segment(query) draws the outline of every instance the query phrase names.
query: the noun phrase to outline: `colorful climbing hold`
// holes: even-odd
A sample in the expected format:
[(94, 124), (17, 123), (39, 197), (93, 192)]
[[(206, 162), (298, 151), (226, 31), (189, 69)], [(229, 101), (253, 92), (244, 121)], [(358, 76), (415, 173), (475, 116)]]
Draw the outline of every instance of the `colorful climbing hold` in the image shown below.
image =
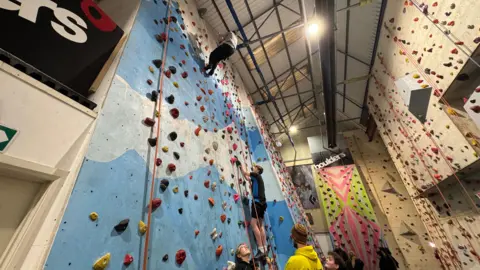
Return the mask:
[(222, 214), (220, 217), (221, 222), (224, 223), (226, 219), (227, 218), (225, 214)]
[(174, 87), (179, 88), (179, 84), (177, 82), (173, 82)]
[(210, 182), (211, 181), (208, 180), (204, 181), (204, 186), (207, 188), (211, 187), (210, 186)]
[(123, 261), (123, 264), (126, 266), (130, 265), (134, 260), (133, 256), (129, 254), (126, 254)]
[(147, 227), (145, 223), (141, 220), (140, 220), (138, 224), (138, 229), (140, 234), (142, 235), (147, 231)]
[(186, 257), (186, 251), (182, 249), (178, 250), (175, 257), (176, 261), (177, 264), (180, 265), (185, 261)]
[(284, 221), (284, 217), (282, 216), (280, 216), (279, 219), (280, 222), (283, 222)]
[(144, 124), (149, 127), (153, 127), (155, 124), (155, 120), (149, 117), (146, 117), (143, 121)]
[(163, 146), (165, 147), (162, 147), (162, 151), (165, 153), (168, 152), (169, 148), (167, 146)]
[(98, 218), (98, 214), (95, 212), (91, 212), (89, 216), (89, 217), (92, 221), (96, 221)]
[(166, 179), (162, 179), (160, 184), (160, 188), (163, 192), (164, 191), (168, 188), (169, 184), (169, 181)]
[(129, 223), (129, 219), (127, 219), (129, 218), (125, 219), (121, 221), (116, 225), (114, 227), (115, 231), (118, 233), (125, 231), (127, 228)]
[(201, 126), (198, 126), (195, 130), (194, 132), (196, 136), (199, 136), (199, 134), (201, 130)]
[(109, 253), (107, 253), (95, 261), (94, 266), (93, 264), (93, 269), (96, 270), (102, 270), (106, 269), (109, 263), (111, 258), (111, 254)]
[(238, 194), (234, 194), (233, 197), (235, 203), (237, 203), (240, 198), (240, 195)]
[(161, 68), (162, 62), (162, 60), (158, 59), (154, 59), (156, 60), (152, 60), (152, 62), (155, 66), (157, 68)]
[(175, 119), (179, 117), (179, 110), (176, 108), (172, 108), (170, 111), (170, 115)]
[(194, 200), (198, 200), (198, 195), (196, 193), (194, 196)]
[(215, 253), (218, 258), (222, 253), (223, 251), (223, 246), (221, 245), (220, 244), (217, 248)]
[(147, 82), (148, 85), (152, 85), (153, 83), (154, 82), (150, 79), (148, 79)]
[(176, 165), (175, 165), (172, 163), (168, 164), (168, 167), (167, 167), (170, 172), (174, 172), (176, 169)]
[(167, 261), (169, 257), (168, 254), (165, 254), (162, 259), (163, 262), (166, 262)]
[(154, 198), (154, 200), (153, 198), (151, 202), (152, 206), (152, 210), (156, 210), (157, 208), (161, 206), (162, 200), (159, 198)]
[(215, 204), (215, 203), (214, 199), (210, 197), (209, 199), (208, 197), (208, 201), (211, 207), (212, 205), (212, 208)]

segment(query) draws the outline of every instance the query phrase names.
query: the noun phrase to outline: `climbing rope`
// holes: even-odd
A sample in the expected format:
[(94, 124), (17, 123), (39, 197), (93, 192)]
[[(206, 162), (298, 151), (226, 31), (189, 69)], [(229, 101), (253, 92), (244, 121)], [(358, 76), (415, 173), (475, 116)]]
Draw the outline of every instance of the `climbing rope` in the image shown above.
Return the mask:
[(161, 109), (163, 98), (163, 88), (164, 76), (165, 76), (163, 71), (165, 66), (167, 56), (167, 52), (169, 40), (169, 30), (171, 11), (171, 0), (168, 0), (167, 7), (167, 11), (168, 19), (165, 27), (166, 37), (164, 45), (162, 61), (160, 73), (160, 78), (158, 92), (159, 90), (159, 96), (156, 103), (158, 104), (157, 108), (159, 113), (158, 117), (158, 121), (156, 133), (156, 138), (157, 142), (155, 148), (155, 152), (153, 164), (151, 184), (150, 187), (148, 214), (147, 228), (144, 248), (143, 265), (143, 270), (147, 270), (148, 257), (149, 251), (149, 240), (151, 228), (151, 220), (152, 210), (153, 206), (152, 199), (154, 195), (155, 184), (156, 168), (156, 159), (158, 155), (159, 146), (158, 139), (159, 141), (160, 129)]

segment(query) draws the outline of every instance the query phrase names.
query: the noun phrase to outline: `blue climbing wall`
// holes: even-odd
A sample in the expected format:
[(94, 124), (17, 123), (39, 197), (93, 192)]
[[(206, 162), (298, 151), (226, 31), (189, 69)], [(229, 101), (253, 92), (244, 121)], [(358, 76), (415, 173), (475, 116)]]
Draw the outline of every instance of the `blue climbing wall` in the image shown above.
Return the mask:
[[(268, 202), (268, 231), (281, 269), (294, 250), (288, 236), (293, 222), (265, 147), (246, 100), (241, 103), (241, 89), (234, 83), (233, 74), (228, 68), (220, 67), (215, 77), (207, 78), (201, 72), (204, 61), (194, 50), (195, 46), (188, 37), (195, 24), (182, 18), (189, 16), (176, 4), (171, 6), (171, 16), (177, 18), (166, 27), (168, 8), (162, 1), (143, 0), (98, 121), (85, 158), (44, 269), (91, 269), (93, 263), (104, 254), (111, 253), (111, 259), (107, 269), (141, 269), (145, 252), (149, 252), (147, 269), (223, 269), (234, 257), (231, 252), (239, 244), (254, 239), (252, 235), (246, 237), (244, 221), (249, 219), (249, 207), (233, 200), (233, 194), (246, 194), (247, 188), (239, 184), (240, 176), (236, 167), (231, 164), (230, 158), (236, 156), (244, 163), (250, 164), (249, 150), (253, 153), (253, 160), (264, 167)], [(155, 116), (156, 104), (150, 100), (150, 92), (159, 88), (161, 71), (152, 64), (153, 59), (162, 59), (166, 43), (160, 43), (154, 36), (166, 32), (169, 39), (164, 71), (175, 68), (176, 72), (170, 78), (164, 77), (163, 95), (159, 121)], [(162, 199), (162, 205), (151, 214), (150, 240), (145, 251), (145, 236), (138, 231), (139, 220), (148, 224), (148, 205), (152, 198)], [(155, 148), (146, 143), (148, 138), (156, 138), (157, 124), (161, 126), (157, 141), (159, 152), (155, 158)], [(113, 227), (125, 218), (131, 219), (128, 228), (119, 234)], [(186, 251), (186, 260), (180, 265), (175, 263), (175, 253), (181, 249)], [(156, 168), (153, 195), (150, 199), (152, 175), (156, 157), (163, 162)], [(134, 261), (127, 267), (122, 265), (125, 254), (133, 255)], [(156, 119), (156, 125), (150, 128), (142, 122), (145, 117)], [(164, 192), (160, 188), (160, 180), (169, 180), (169, 186)], [(93, 222), (88, 217), (91, 212), (98, 212), (99, 219)], [(205, 33), (201, 29), (196, 32), (200, 39), (208, 39)], [(215, 251), (220, 244), (223, 248), (221, 256), (216, 256)], [(177, 119), (169, 112), (175, 108), (180, 112)], [(218, 235), (217, 239), (212, 239), (210, 232), (215, 228)], [(174, 101), (170, 104), (164, 99), (173, 95)], [(175, 171), (168, 170), (169, 164), (177, 165)], [(219, 217), (226, 214), (227, 220), (223, 223)], [(177, 138), (172, 141), (171, 132), (176, 132)], [(215, 206), (209, 204), (209, 198), (215, 199)], [(161, 260), (168, 254), (168, 261)]]

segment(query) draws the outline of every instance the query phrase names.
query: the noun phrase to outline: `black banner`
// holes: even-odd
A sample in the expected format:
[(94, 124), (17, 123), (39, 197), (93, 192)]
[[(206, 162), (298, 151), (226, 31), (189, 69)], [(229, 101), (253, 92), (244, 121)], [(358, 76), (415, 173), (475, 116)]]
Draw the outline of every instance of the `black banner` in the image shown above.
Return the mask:
[(18, 58), (80, 94), (87, 96), (90, 87), (124, 33), (92, 0), (0, 0), (0, 48)]

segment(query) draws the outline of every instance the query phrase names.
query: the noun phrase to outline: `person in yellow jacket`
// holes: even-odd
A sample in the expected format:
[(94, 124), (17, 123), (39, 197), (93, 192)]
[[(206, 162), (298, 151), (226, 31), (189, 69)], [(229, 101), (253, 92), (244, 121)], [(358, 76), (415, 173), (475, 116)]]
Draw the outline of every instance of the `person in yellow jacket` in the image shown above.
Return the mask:
[(294, 242), (294, 247), (297, 249), (294, 255), (290, 257), (285, 267), (285, 270), (323, 270), (323, 267), (319, 258), (313, 247), (307, 244), (307, 237), (308, 235), (306, 229), (303, 225), (299, 224), (295, 224), (292, 228), (291, 233), (292, 238)]

